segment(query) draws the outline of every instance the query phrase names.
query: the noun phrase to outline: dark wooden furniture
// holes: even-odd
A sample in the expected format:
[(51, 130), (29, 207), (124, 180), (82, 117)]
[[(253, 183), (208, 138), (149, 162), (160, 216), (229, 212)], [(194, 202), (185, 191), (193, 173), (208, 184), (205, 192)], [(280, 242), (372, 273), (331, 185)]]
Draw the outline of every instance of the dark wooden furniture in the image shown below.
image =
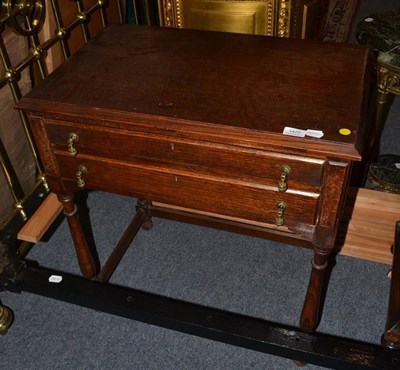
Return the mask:
[[(366, 45), (370, 51), (376, 58), (374, 65), (376, 72), (376, 92), (375, 121), (370, 135), (369, 152), (369, 161), (379, 161), (378, 156), (380, 153), (379, 147), (381, 135), (392, 103), (395, 96), (400, 94), (400, 9), (369, 15), (357, 25), (356, 34), (357, 41), (362, 45)], [(400, 192), (399, 185), (398, 174), (394, 184), (390, 175), (388, 180), (385, 174), (372, 170), (372, 178), (389, 191)], [(393, 166), (399, 158), (396, 158), (391, 166)]]
[[(360, 160), (365, 136), (364, 117), (367, 53), (366, 48), (359, 46), (188, 30), (167, 29), (138, 26), (117, 26), (108, 28), (99, 39), (87, 45), (19, 103), (18, 107), (27, 111), (51, 188), (63, 204), (69, 222), (82, 274), (89, 279), (107, 281), (140, 226), (151, 228), (151, 216), (161, 216), (274, 239), (311, 248), (314, 252), (310, 280), (300, 321), (302, 330), (313, 331), (318, 323), (322, 288), (330, 254), (333, 248), (353, 162)], [(80, 224), (73, 194), (84, 188), (121, 193), (139, 198), (136, 215), (105, 265), (98, 271)], [(282, 133), (285, 127), (323, 131), (323, 138), (287, 136)]]

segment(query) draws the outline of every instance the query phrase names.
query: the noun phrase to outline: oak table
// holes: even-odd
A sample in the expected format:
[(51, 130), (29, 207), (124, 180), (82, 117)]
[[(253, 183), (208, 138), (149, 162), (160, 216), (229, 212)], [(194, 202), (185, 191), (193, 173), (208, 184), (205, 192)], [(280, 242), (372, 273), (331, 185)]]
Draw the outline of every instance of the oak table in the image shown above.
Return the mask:
[[(301, 329), (308, 332), (314, 331), (319, 321), (322, 288), (329, 257), (332, 251), (354, 161), (360, 161), (366, 136), (365, 111), (368, 81), (367, 74), (367, 49), (362, 46), (190, 30), (167, 29), (126, 25), (108, 27), (101, 36), (88, 44), (17, 104), (27, 112), (49, 185), (62, 203), (68, 220), (82, 274), (88, 279), (107, 282), (137, 231), (142, 227), (150, 229), (152, 216), (165, 217), (281, 241), (313, 249), (310, 279), (300, 320)], [(78, 216), (73, 194), (84, 189), (94, 189), (138, 197), (137, 213), (103, 267), (99, 270), (89, 249)]]

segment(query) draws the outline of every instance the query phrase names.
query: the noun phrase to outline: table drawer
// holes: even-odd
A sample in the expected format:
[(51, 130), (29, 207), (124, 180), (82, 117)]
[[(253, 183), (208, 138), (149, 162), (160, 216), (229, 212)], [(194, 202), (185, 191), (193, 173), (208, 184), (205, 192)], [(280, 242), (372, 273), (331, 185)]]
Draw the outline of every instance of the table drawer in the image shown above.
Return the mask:
[(87, 157), (81, 159), (58, 155), (57, 159), (61, 169), (61, 176), (72, 192), (78, 190), (77, 179), (78, 166), (82, 165), (88, 170), (80, 176), (85, 182), (85, 187), (101, 190), (107, 190), (111, 189), (115, 192), (155, 201), (198, 210), (267, 223), (274, 223), (278, 213), (278, 202), (286, 203), (286, 208), (283, 212), (285, 226), (302, 223), (309, 224), (314, 224), (319, 195), (315, 193), (300, 193), (289, 190), (282, 193), (271, 187), (237, 180), (237, 181), (222, 179), (211, 175), (205, 176), (200, 174), (181, 171), (174, 172), (170, 169), (151, 166), (142, 166)]
[(48, 129), (51, 142), (57, 152), (68, 153), (68, 137), (71, 132), (77, 133), (79, 139), (72, 144), (76, 150), (76, 157), (79, 158), (83, 155), (90, 155), (132, 163), (144, 163), (156, 165), (168, 164), (177, 169), (185, 169), (227, 178), (231, 178), (244, 181), (265, 184), (277, 187), (281, 177), (281, 170), (289, 168), (290, 172), (285, 179), (289, 188), (307, 191), (319, 191), (322, 180), (322, 175), (323, 160), (305, 157), (301, 158), (276, 153), (250, 149), (241, 147), (180, 138), (145, 134), (102, 127), (94, 129), (85, 125), (54, 122), (48, 122)]

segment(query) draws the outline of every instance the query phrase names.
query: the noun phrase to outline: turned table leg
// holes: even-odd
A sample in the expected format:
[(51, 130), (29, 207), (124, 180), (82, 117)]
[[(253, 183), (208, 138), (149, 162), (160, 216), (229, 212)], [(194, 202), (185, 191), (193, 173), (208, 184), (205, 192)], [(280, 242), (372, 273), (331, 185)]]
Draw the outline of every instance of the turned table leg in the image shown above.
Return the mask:
[(140, 210), (143, 214), (144, 218), (142, 224), (142, 228), (145, 230), (151, 230), (153, 226), (153, 222), (152, 222), (150, 210), (149, 208), (151, 204), (151, 202), (147, 200), (140, 199), (137, 201), (136, 210), (138, 211)]
[(64, 214), (67, 218), (69, 225), (79, 263), (80, 269), (82, 273), (86, 278), (91, 279), (95, 277), (97, 273), (97, 268), (92, 254), (89, 248), (84, 234), (81, 225), (77, 212), (77, 207), (72, 194), (66, 195), (58, 195), (58, 199), (62, 204), (64, 208)]
[(309, 283), (303, 308), (300, 319), (300, 328), (306, 332), (313, 332), (317, 327), (320, 316), (320, 307), (322, 304), (322, 295), (324, 283), (324, 276), (328, 266), (328, 258), (331, 250), (325, 251), (314, 247), (314, 256), (311, 263), (312, 267)]

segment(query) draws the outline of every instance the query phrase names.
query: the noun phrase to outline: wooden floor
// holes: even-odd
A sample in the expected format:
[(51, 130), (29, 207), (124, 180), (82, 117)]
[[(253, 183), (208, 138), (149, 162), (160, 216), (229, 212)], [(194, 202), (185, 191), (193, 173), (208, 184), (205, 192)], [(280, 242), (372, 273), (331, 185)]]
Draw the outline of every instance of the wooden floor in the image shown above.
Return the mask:
[[(400, 195), (361, 188), (352, 188), (349, 192), (348, 201), (346, 205), (343, 222), (340, 227), (339, 234), (337, 240), (337, 248), (340, 254), (381, 263), (388, 264), (392, 263), (391, 247), (394, 241), (395, 223), (400, 220)], [(18, 234), (19, 239), (35, 243), (39, 241), (49, 227), (61, 211), (62, 207), (54, 194), (50, 194), (38, 210), (28, 221), (24, 227)]]

